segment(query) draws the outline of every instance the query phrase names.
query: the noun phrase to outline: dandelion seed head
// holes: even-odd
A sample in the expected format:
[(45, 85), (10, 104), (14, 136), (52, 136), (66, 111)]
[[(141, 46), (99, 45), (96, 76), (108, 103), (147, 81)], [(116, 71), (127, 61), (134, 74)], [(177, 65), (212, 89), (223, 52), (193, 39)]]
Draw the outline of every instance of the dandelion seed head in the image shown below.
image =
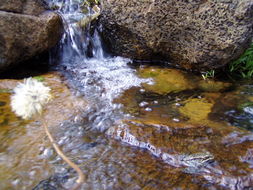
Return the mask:
[(33, 115), (41, 113), (44, 105), (49, 102), (52, 96), (51, 97), (50, 91), (51, 89), (43, 84), (43, 83), (38, 81), (38, 80), (31, 78), (27, 78), (29, 79), (24, 79), (24, 83), (20, 83), (13, 89), (14, 93), (11, 97), (11, 106), (12, 110), (16, 113), (16, 115), (21, 117), (24, 119), (28, 119), (32, 117)]

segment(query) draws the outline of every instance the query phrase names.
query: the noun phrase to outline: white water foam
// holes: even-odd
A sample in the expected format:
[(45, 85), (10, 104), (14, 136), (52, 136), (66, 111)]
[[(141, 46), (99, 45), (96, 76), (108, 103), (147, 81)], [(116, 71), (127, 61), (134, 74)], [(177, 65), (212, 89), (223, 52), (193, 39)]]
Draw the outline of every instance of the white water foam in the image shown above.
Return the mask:
[[(142, 79), (137, 76), (135, 70), (129, 67), (130, 59), (123, 58), (118, 56), (114, 57), (105, 53), (99, 34), (98, 29), (97, 28), (91, 37), (88, 30), (81, 28), (78, 24), (79, 21), (93, 13), (92, 10), (86, 15), (82, 13), (81, 8), (82, 6), (80, 1), (76, 0), (48, 0), (50, 6), (59, 6), (58, 12), (59, 11), (65, 21), (65, 33), (61, 41), (59, 49), (59, 65), (65, 69), (73, 82), (77, 86), (79, 91), (83, 93), (86, 99), (93, 104), (91, 111), (87, 114), (89, 119), (93, 122), (91, 125), (100, 130), (104, 130), (111, 126), (113, 122), (124, 115), (120, 111), (120, 105), (112, 103), (114, 99), (120, 96), (121, 93), (134, 86), (139, 86), (143, 83), (151, 82), (151, 79)], [(88, 57), (86, 52), (92, 52), (92, 56)], [(87, 47), (92, 44), (91, 50)]]

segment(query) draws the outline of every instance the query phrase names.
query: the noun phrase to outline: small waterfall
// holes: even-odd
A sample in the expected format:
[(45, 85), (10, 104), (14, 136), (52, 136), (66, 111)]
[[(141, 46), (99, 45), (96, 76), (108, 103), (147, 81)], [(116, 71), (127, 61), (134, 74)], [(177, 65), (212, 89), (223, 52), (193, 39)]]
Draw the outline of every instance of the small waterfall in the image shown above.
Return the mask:
[(136, 76), (135, 71), (128, 66), (128, 63), (132, 63), (130, 59), (119, 57), (114, 57), (107, 54), (103, 49), (102, 42), (99, 35), (100, 28), (95, 29), (93, 35), (90, 35), (89, 30), (89, 26), (83, 29), (80, 25), (80, 21), (83, 19), (89, 19), (95, 12), (91, 9), (89, 9), (87, 14), (82, 13), (83, 5), (81, 0), (48, 0), (49, 5), (52, 7), (58, 6), (58, 11), (63, 17), (65, 24), (65, 32), (60, 43), (58, 50), (58, 66), (64, 69), (67, 75), (71, 78), (71, 82), (76, 89), (89, 101), (90, 107), (86, 115), (89, 119), (91, 128), (96, 128), (102, 131), (113, 125), (114, 122), (124, 117), (124, 114), (120, 110), (121, 106), (113, 103), (113, 100), (121, 94), (125, 90), (133, 86), (140, 86), (143, 82), (151, 82), (146, 79), (141, 79)]

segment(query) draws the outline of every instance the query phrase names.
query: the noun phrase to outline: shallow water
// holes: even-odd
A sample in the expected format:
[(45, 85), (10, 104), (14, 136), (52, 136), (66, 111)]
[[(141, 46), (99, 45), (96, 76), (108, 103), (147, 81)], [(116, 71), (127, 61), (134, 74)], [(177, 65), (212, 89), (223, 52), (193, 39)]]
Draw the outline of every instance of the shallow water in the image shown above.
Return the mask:
[[(111, 104), (120, 104), (115, 112), (118, 120), (113, 123), (110, 127), (102, 132), (96, 128), (92, 128), (94, 120), (84, 116), (92, 115), (92, 111), (87, 113), (94, 105), (86, 100), (82, 103), (86, 96), (80, 95), (72, 95), (62, 83), (63, 78), (57, 76), (56, 72), (45, 76), (47, 84), (53, 87), (55, 99), (48, 107), (45, 116), (50, 125), (50, 129), (65, 153), (80, 165), (86, 176), (82, 189), (187, 189), (210, 189), (214, 188), (223, 189), (243, 189), (252, 185), (253, 149), (253, 135), (249, 127), (250, 120), (245, 120), (245, 117), (237, 118), (244, 115), (248, 117), (252, 98), (252, 94), (248, 84), (235, 85), (217, 92), (210, 92), (199, 89), (196, 76), (191, 76), (196, 87), (166, 94), (155, 93), (154, 88), (147, 87), (145, 82), (141, 87), (132, 87), (122, 92)], [(6, 88), (12, 88), (17, 84), (17, 80), (1, 80), (0, 84), (1, 90), (0, 96), (1, 126), (1, 145), (0, 164), (1, 170), (0, 189), (47, 189), (52, 188), (56, 189), (69, 188), (73, 186), (76, 175), (53, 151), (41, 127), (40, 119), (26, 122), (17, 117), (11, 112), (9, 104), (9, 93)], [(210, 158), (210, 162), (205, 162), (203, 156)], [(176, 70), (177, 74), (189, 74)], [(100, 112), (93, 112), (101, 117)], [(72, 111), (79, 106), (78, 111)], [(150, 67), (153, 71), (157, 67)], [(120, 117), (117, 113), (121, 109)], [(233, 120), (238, 121), (235, 126)], [(76, 87), (73, 91), (77, 94)], [(188, 77), (186, 81), (191, 82)]]
[[(53, 90), (54, 99), (47, 107), (44, 114), (53, 135), (65, 153), (81, 167), (86, 177), (81, 189), (213, 189), (250, 189), (253, 185), (253, 136), (252, 132), (253, 112), (253, 87), (252, 82), (233, 83), (226, 81), (203, 80), (200, 76), (193, 75), (180, 70), (158, 66), (135, 65), (128, 59), (108, 55), (103, 49), (99, 34), (100, 27), (91, 35), (84, 29), (79, 26), (78, 21), (87, 16), (81, 13), (81, 7), (78, 1), (70, 0), (65, 2), (54, 0), (66, 20), (66, 30), (58, 50), (58, 54), (52, 54), (53, 68), (59, 72), (44, 75), (45, 81)], [(13, 89), (19, 80), (0, 80), (0, 189), (70, 189), (77, 178), (76, 174), (54, 152), (42, 128), (40, 118), (35, 118), (30, 121), (23, 121), (12, 113), (10, 107), (10, 94), (9, 89)]]

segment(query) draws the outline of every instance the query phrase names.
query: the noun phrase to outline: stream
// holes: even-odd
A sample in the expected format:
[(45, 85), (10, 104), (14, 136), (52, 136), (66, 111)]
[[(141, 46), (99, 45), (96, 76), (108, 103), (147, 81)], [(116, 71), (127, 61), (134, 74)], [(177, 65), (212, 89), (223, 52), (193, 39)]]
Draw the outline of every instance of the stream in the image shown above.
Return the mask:
[[(221, 81), (210, 79), (204, 80), (201, 76), (160, 64), (142, 64), (126, 58), (110, 55), (106, 50), (99, 34), (103, 28), (99, 26), (93, 28), (88, 21), (96, 12), (90, 8), (85, 15), (83, 11), (84, 7), (78, 0), (48, 0), (50, 7), (57, 7), (57, 11), (62, 15), (65, 25), (65, 32), (59, 45), (51, 52), (49, 63), (51, 67), (49, 72), (41, 75), (52, 89), (54, 99), (46, 109), (44, 116), (48, 121), (50, 130), (61, 148), (72, 161), (79, 165), (85, 175), (85, 180), (80, 189), (116, 190), (184, 189), (253, 189), (253, 85), (251, 81), (234, 82), (230, 81)], [(74, 186), (77, 175), (53, 150), (41, 126), (41, 121), (37, 118), (27, 121), (17, 117), (10, 110), (10, 93), (6, 88), (14, 88), (19, 80), (8, 80), (0, 79), (0, 189), (21, 189), (47, 190), (70, 189)], [(85, 27), (79, 23), (86, 23)]]

